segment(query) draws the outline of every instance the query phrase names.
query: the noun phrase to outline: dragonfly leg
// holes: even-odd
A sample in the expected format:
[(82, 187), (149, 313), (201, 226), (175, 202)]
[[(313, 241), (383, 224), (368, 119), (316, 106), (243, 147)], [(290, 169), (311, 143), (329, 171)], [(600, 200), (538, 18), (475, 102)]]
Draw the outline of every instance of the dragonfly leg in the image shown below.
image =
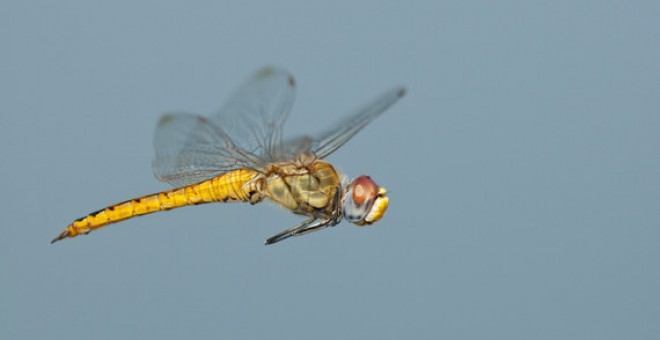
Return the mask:
[(337, 224), (333, 219), (326, 219), (305, 227), (304, 228), (300, 228), (293, 231), (292, 236), (300, 236), (308, 234), (313, 232), (318, 231), (327, 227), (331, 227)]
[(334, 207), (333, 212), (332, 212), (334, 217), (331, 219), (333, 220), (332, 225), (333, 226), (339, 223), (341, 220), (343, 216), (342, 211), (342, 190), (341, 186), (337, 186), (336, 189), (336, 193), (334, 199)]
[(273, 244), (293, 236), (302, 236), (319, 230), (337, 225), (341, 220), (342, 215), (341, 210), (341, 187), (337, 186), (336, 192), (333, 203), (334, 207), (330, 218), (314, 223), (318, 218), (314, 216), (300, 224), (279, 233), (269, 238), (265, 241), (265, 245)]
[(304, 228), (313, 223), (317, 219), (314, 215), (311, 218), (298, 225), (283, 231), (269, 238), (265, 241), (265, 245), (273, 244), (288, 238), (292, 236), (296, 230)]

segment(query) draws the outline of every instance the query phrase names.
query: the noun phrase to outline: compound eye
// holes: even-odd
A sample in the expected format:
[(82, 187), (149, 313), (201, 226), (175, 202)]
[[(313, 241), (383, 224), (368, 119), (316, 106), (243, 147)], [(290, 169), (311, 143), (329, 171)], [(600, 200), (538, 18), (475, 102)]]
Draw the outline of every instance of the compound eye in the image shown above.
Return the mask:
[(368, 176), (361, 176), (353, 180), (349, 186), (344, 204), (344, 216), (347, 220), (360, 226), (372, 223), (381, 218), (387, 208), (387, 201), (385, 189), (381, 188)]
[(361, 205), (370, 200), (372, 200), (377, 196), (379, 188), (377, 184), (373, 180), (367, 176), (360, 176), (353, 181), (352, 186), (352, 199), (357, 205)]

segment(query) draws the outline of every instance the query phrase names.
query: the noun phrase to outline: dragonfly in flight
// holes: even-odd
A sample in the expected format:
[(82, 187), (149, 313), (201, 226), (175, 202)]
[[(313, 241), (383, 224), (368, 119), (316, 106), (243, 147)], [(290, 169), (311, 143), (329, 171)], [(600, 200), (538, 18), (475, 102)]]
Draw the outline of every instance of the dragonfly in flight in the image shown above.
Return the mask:
[(351, 181), (324, 159), (340, 147), (405, 94), (405, 87), (396, 87), (385, 93), (332, 128), (314, 137), (307, 136), (283, 139), (282, 130), (293, 103), (296, 84), (294, 78), (284, 70), (267, 67), (260, 70), (232, 96), (218, 113), (210, 117), (186, 113), (165, 114), (158, 122), (154, 137), (155, 157), (152, 164), (156, 178), (173, 185), (173, 189), (132, 199), (109, 206), (75, 220), (62, 231), (51, 243), (85, 234), (110, 224), (138, 216), (185, 206), (217, 202), (247, 202), (254, 204), (266, 199), (308, 219), (267, 239), (264, 244), (272, 244), (294, 236), (304, 235), (337, 225), (343, 218), (359, 226), (371, 225), (382, 218), (388, 206), (387, 191), (368, 176), (359, 176)]

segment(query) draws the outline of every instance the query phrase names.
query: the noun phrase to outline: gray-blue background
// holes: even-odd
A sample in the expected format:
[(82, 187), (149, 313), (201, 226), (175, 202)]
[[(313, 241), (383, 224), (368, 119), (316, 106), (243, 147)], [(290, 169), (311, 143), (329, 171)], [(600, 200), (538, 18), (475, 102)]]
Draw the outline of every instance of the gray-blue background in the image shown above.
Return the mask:
[[(440, 339), (658, 338), (660, 331), (660, 8), (655, 1), (439, 2), (218, 2), (208, 1), (172, 2), (4, 1), (0, 6), (0, 162), (2, 226), (0, 236), (0, 339)], [(48, 242), (75, 218), (118, 201), (169, 188), (152, 177), (152, 131), (160, 114), (171, 109), (211, 114), (246, 77), (263, 64), (281, 65), (296, 74), (299, 92), (287, 129), (292, 134), (319, 131), (392, 86), (407, 85), (409, 94), (329, 159), (350, 176), (369, 174), (390, 190), (391, 207), (379, 224), (361, 230), (345, 223), (331, 230), (265, 248), (262, 240), (301, 219), (272, 205), (205, 205), (142, 217), (51, 246)]]

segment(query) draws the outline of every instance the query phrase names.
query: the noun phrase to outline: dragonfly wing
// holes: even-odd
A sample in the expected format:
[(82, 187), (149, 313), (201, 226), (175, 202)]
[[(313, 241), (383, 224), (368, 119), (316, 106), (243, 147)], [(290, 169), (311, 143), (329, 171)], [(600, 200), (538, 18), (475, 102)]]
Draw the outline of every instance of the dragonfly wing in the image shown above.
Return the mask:
[(279, 69), (266, 67), (260, 70), (227, 101), (225, 106), (216, 114), (208, 118), (192, 114), (178, 113), (164, 115), (158, 123), (154, 139), (156, 156), (152, 164), (156, 178), (176, 186), (188, 185), (214, 177), (224, 172), (241, 168), (263, 169), (267, 163), (282, 159), (282, 126), (290, 111), (293, 102), (295, 90), (295, 80), (288, 72)]
[(259, 157), (265, 162), (282, 160), (284, 156), (282, 150), (282, 127), (291, 109), (295, 93), (295, 81), (292, 75), (283, 70), (270, 67), (265, 67), (255, 73), (251, 79), (234, 93), (219, 112), (208, 118), (224, 130), (237, 146)]
[(318, 138), (304, 137), (282, 142), (282, 127), (291, 109), (295, 93), (295, 79), (288, 73), (280, 69), (272, 68), (264, 68), (259, 71), (229, 99), (221, 111), (209, 118), (191, 114), (170, 114), (163, 116), (158, 125), (154, 141), (156, 157), (153, 163), (154, 173), (158, 179), (178, 186), (191, 184), (211, 178), (227, 171), (242, 168), (262, 169), (270, 162), (286, 160), (300, 152), (314, 152), (317, 157), (324, 158), (340, 147), (381, 113), (404, 95), (406, 89), (396, 88), (386, 93), (364, 108), (351, 116), (336, 127), (322, 134)]
[(300, 148), (304, 148), (308, 144), (310, 149), (314, 152), (317, 157), (324, 158), (331, 154), (349, 140), (357, 133), (388, 108), (392, 105), (405, 94), (405, 88), (399, 87), (387, 92), (365, 107), (347, 118), (335, 127), (319, 135), (315, 138), (301, 138), (293, 139), (287, 143), (287, 149), (295, 149), (295, 144)]
[(184, 186), (211, 178), (224, 172), (240, 168), (253, 168), (258, 161), (258, 157), (233, 144), (233, 142), (221, 128), (205, 117), (193, 114), (181, 113), (175, 113), (162, 116), (158, 123), (154, 137), (154, 144), (156, 156), (152, 163), (155, 176), (160, 180), (176, 186)]

